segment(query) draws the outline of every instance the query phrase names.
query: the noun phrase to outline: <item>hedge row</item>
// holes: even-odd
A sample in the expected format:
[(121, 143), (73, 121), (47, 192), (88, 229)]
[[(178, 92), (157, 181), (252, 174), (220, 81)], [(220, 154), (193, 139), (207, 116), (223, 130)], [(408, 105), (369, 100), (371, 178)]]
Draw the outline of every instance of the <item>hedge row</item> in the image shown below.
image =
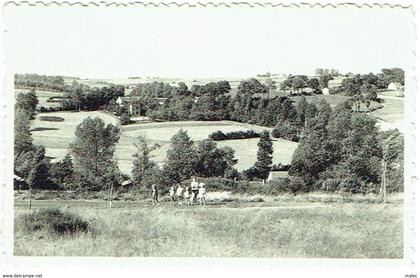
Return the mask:
[(219, 130), (219, 131), (214, 132), (209, 135), (209, 139), (215, 141), (230, 140), (235, 139), (239, 139), (256, 138), (260, 137), (260, 133), (253, 131), (255, 130), (240, 131), (236, 131), (225, 133)]

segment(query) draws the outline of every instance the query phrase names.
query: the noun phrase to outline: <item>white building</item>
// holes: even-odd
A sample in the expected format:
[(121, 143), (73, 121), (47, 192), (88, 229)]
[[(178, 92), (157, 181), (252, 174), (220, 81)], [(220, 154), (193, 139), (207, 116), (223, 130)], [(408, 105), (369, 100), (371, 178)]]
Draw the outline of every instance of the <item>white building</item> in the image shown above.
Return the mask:
[(327, 95), (329, 95), (329, 88), (323, 88), (322, 90), (322, 94)]
[(391, 82), (387, 87), (388, 90), (394, 91), (398, 90), (398, 91), (402, 90), (402, 86), (403, 87), (399, 82)]

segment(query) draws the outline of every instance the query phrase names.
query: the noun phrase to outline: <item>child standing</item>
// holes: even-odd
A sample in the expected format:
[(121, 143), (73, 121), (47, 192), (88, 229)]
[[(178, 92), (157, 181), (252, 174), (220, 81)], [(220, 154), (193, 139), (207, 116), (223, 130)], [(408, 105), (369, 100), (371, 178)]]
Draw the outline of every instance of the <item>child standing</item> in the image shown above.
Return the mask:
[(157, 184), (152, 184), (152, 196), (153, 204), (159, 204), (158, 197), (158, 189), (156, 185)]
[(188, 186), (185, 190), (184, 195), (185, 203), (186, 205), (190, 205), (190, 194), (191, 196), (190, 192), (190, 188)]
[(175, 188), (172, 184), (169, 190), (169, 194), (171, 201), (172, 204), (175, 204)]
[(199, 185), (199, 190), (198, 195), (200, 203), (200, 205), (204, 205), (205, 207), (206, 203), (205, 197), (206, 193), (205, 185), (202, 181)]

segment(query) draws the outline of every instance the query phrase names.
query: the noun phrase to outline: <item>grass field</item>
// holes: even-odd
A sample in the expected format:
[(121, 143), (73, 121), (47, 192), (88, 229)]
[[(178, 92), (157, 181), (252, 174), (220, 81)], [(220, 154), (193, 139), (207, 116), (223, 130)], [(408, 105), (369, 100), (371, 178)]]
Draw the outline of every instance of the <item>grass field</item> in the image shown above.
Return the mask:
[[(72, 236), (60, 236), (44, 232), (25, 233), (17, 220), (15, 224), (15, 255), (20, 256), (171, 256), (184, 257), (195, 256), (206, 257), (210, 256), (269, 257), (350, 258), (403, 258), (403, 205), (398, 203), (386, 204), (319, 202), (300, 202), (292, 197), (289, 201), (281, 201), (271, 200), (267, 202), (237, 205), (239, 207), (210, 205), (206, 207), (173, 206), (167, 203), (157, 207), (137, 202), (114, 202), (113, 209), (107, 209), (105, 201), (34, 201), (33, 205), (35, 209), (43, 207), (57, 207), (68, 211), (75, 212), (93, 225), (93, 233), (83, 233)], [(27, 212), (26, 201), (15, 200), (15, 218)]]
[[(189, 136), (195, 141), (206, 139), (210, 133), (219, 130), (226, 132), (252, 129), (257, 131), (261, 131), (268, 128), (259, 126), (226, 121), (210, 122), (184, 121), (186, 122), (154, 123), (150, 123), (136, 124), (123, 127), (120, 140), (116, 148), (116, 158), (118, 161), (120, 169), (125, 173), (130, 174), (132, 168), (133, 154), (135, 150), (133, 143), (140, 134), (146, 135), (151, 141), (159, 144), (162, 146), (153, 153), (155, 162), (162, 164), (166, 158), (166, 153), (170, 146), (170, 138), (181, 128), (188, 131)], [(59, 159), (63, 158), (68, 150), (68, 146), (74, 139), (74, 131), (77, 125), (89, 116), (93, 117), (98, 116), (102, 118), (106, 123), (116, 124), (118, 120), (114, 117), (107, 114), (94, 111), (96, 112), (60, 112), (48, 113), (49, 116), (57, 116), (66, 119), (62, 122), (52, 122), (40, 121), (38, 118), (46, 113), (39, 113), (36, 118), (32, 123), (31, 128), (48, 128), (48, 130), (36, 131), (31, 132), (35, 142), (33, 143), (45, 146), (47, 155), (54, 158)], [(253, 139), (233, 140), (221, 141), (217, 143), (220, 146), (229, 146), (233, 148), (239, 163), (235, 166), (239, 170), (243, 170), (251, 166), (256, 160), (258, 137)], [(292, 155), (298, 144), (287, 140), (275, 139), (274, 143), (274, 151), (273, 162), (286, 164), (290, 163)]]
[(383, 108), (377, 110), (372, 113), (372, 115), (377, 116), (379, 120), (379, 125), (382, 130), (388, 129), (392, 129), (396, 128), (400, 130), (398, 131), (404, 132), (404, 97), (399, 97), (400, 93), (395, 91), (389, 91), (380, 93), (378, 97), (382, 99)]

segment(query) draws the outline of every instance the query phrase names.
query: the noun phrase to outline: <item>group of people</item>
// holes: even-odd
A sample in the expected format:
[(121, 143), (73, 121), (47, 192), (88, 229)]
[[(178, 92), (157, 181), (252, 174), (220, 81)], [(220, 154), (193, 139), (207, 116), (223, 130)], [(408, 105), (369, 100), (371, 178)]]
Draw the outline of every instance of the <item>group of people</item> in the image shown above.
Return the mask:
[[(205, 184), (202, 182), (199, 183), (194, 176), (191, 179), (191, 184), (183, 188), (179, 182), (176, 186), (172, 185), (169, 190), (169, 195), (172, 204), (179, 203), (177, 204), (194, 205), (198, 201), (200, 205), (206, 205), (206, 193)], [(152, 198), (154, 204), (159, 204), (158, 197), (158, 189), (155, 183), (152, 186)]]

